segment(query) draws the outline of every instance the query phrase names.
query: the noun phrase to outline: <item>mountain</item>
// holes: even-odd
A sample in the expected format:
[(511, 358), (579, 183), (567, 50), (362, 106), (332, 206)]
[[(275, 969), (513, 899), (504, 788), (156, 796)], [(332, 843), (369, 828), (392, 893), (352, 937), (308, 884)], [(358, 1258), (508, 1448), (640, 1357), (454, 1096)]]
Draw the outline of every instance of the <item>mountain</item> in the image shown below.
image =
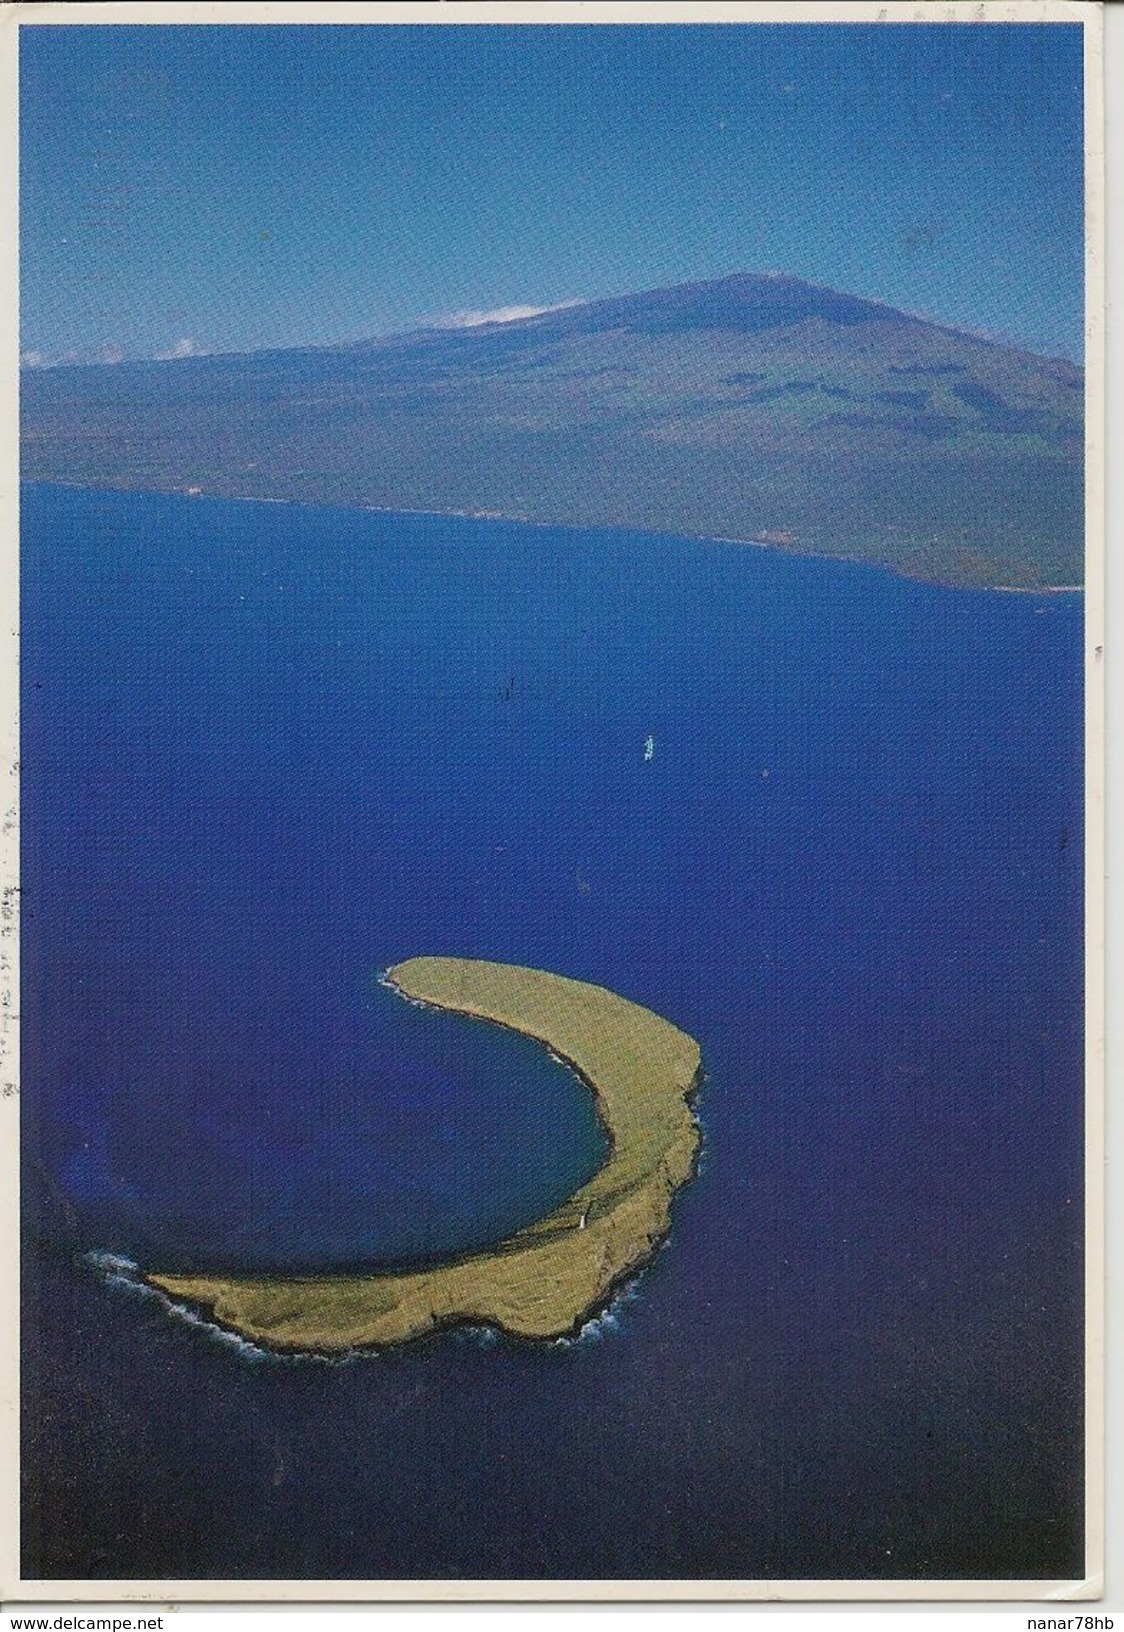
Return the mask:
[(25, 371), (22, 377), (23, 475), (33, 480), (500, 515), (586, 527), (606, 525), (744, 540), (883, 563), (907, 574), (949, 582), (1041, 587), (1082, 582), (1084, 373), (1070, 362), (1041, 358), (874, 303), (777, 275), (739, 275), (561, 308), (522, 319), (467, 328), (437, 328), (346, 346)]

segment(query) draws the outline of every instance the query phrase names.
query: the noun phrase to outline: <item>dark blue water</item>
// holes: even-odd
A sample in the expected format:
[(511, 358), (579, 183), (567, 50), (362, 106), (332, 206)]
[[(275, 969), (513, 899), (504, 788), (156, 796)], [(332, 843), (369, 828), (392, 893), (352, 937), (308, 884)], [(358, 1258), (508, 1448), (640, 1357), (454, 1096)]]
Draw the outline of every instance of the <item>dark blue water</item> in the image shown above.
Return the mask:
[[(50, 1577), (695, 1577), (1076, 1575), (1081, 1566), (1081, 601), (922, 587), (875, 570), (715, 544), (323, 509), (30, 488), (23, 510), (24, 1092), (26, 1138), (25, 1573)], [(530, 964), (602, 983), (669, 1016), (703, 1044), (706, 1162), (678, 1205), (672, 1241), (615, 1321), (570, 1349), (451, 1337), (347, 1366), (248, 1360), (89, 1269), (91, 1247), (162, 1265), (339, 1266), (407, 1259), (485, 1241), (550, 1207), (598, 1165), (604, 1148), (587, 1092), (532, 1043), (402, 1004), (375, 981), (397, 959), (440, 951)]]

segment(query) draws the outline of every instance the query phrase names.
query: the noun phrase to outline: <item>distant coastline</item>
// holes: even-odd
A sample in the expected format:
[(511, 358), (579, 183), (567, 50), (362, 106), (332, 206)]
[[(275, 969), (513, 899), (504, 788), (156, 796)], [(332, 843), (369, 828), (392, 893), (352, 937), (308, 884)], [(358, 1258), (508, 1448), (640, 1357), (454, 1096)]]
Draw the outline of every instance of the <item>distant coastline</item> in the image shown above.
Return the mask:
[(787, 277), (744, 272), (459, 329), (419, 330), (365, 344), (66, 369), (26, 369), (20, 379), (24, 471), (29, 478), (83, 480), (131, 489), (215, 492), (250, 489), (265, 498), (598, 530), (609, 527), (682, 538), (713, 538), (888, 567), (907, 579), (964, 588), (1069, 586), (1084, 578), (1085, 379), (1079, 364), (1022, 351), (944, 327), (884, 304)]
[(477, 960), (425, 956), (388, 970), (383, 982), (408, 1001), (482, 1019), (532, 1037), (573, 1068), (594, 1093), (612, 1145), (607, 1163), (564, 1204), (491, 1250), (421, 1270), (363, 1276), (267, 1277), (184, 1276), (145, 1272), (145, 1281), (174, 1300), (206, 1308), (215, 1322), (264, 1347), (281, 1351), (332, 1352), (399, 1344), (453, 1324), (489, 1325), (523, 1338), (557, 1338), (571, 1334), (607, 1303), (620, 1283), (645, 1264), (669, 1231), (671, 1199), (694, 1172), (700, 1134), (688, 1104), (702, 1073), (698, 1043), (661, 1017), (600, 987), (535, 970)]
[(226, 493), (194, 486), (163, 488), (112, 485), (57, 478), (23, 477), (28, 484), (89, 492), (209, 500), (226, 503), (264, 504), (317, 510), (336, 509), (376, 515), (492, 522), (559, 531), (644, 533), (656, 538), (678, 539), (686, 542), (758, 549), (774, 554), (883, 571), (910, 582), (955, 589), (968, 589), (993, 593), (1037, 595), (1084, 594), (1084, 584), (1008, 584), (970, 580), (906, 570), (904, 565), (799, 546), (795, 540), (779, 541), (775, 536), (734, 536), (702, 532), (694, 533), (608, 523), (586, 526), (570, 522), (535, 519), (524, 514), (470, 509), (449, 509), (381, 505), (353, 500), (319, 501), (303, 498)]

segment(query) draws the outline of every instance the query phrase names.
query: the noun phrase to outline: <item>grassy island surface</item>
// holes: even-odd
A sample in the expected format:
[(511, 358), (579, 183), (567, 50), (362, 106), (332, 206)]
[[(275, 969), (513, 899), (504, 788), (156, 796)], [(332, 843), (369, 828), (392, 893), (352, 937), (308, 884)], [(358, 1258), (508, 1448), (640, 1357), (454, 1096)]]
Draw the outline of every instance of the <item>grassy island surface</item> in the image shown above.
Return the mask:
[(388, 984), (410, 1000), (494, 1022), (538, 1040), (575, 1068), (594, 1093), (612, 1146), (606, 1164), (562, 1206), (487, 1251), (420, 1270), (372, 1275), (327, 1275), (297, 1278), (147, 1274), (148, 1282), (178, 1300), (207, 1307), (217, 1322), (271, 1349), (330, 1351), (400, 1343), (452, 1323), (487, 1324), (530, 1339), (571, 1333), (604, 1302), (614, 1285), (645, 1262), (669, 1229), (671, 1199), (693, 1170), (700, 1135), (687, 1103), (700, 1075), (698, 1043), (663, 1018), (600, 987), (536, 970), (476, 960), (425, 957), (409, 960), (388, 971)]

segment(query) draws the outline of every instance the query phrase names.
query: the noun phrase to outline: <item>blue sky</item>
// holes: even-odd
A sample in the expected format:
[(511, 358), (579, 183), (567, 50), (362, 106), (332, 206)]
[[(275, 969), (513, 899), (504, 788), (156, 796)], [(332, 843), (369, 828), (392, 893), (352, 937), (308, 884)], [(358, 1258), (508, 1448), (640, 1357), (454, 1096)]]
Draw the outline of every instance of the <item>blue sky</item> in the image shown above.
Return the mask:
[(28, 360), (242, 349), (356, 339), (471, 313), (555, 304), (742, 271), (780, 270), (1056, 355), (1081, 356), (1083, 265), (1081, 35), (1078, 25), (437, 26), (26, 26), (21, 27), (22, 341)]

